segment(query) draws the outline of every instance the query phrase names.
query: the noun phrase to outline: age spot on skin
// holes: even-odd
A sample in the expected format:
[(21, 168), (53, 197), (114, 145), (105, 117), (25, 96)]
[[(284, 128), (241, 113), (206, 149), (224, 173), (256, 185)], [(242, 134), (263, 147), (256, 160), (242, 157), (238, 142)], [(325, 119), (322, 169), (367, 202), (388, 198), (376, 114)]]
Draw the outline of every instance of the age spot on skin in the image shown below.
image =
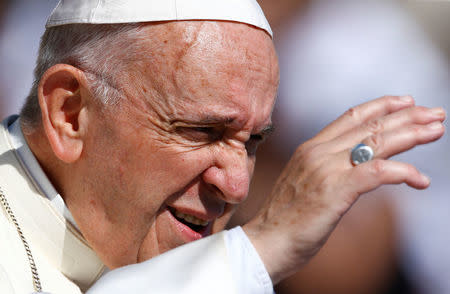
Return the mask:
[(201, 79), (201, 86), (203, 87), (207, 87), (208, 85), (208, 81), (204, 79)]

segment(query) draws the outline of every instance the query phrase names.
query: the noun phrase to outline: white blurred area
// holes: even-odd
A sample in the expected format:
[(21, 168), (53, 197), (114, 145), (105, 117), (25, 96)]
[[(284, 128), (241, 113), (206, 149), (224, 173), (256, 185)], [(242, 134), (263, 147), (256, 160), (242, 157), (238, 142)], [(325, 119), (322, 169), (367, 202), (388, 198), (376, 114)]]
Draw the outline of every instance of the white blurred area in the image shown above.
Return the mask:
[[(311, 5), (307, 12), (298, 17), (293, 17), (285, 26), (280, 38), (275, 40), (280, 62), (281, 74), (279, 96), (277, 107), (279, 128), (277, 135), (277, 143), (284, 153), (291, 153), (300, 142), (311, 137), (350, 107), (384, 95), (411, 95), (416, 99), (416, 104), (431, 107), (441, 106), (450, 110), (450, 63), (445, 51), (436, 45), (422, 27), (416, 22), (402, 5), (394, 1), (374, 0), (359, 1), (355, 0), (316, 0)], [(449, 179), (450, 173), (449, 137), (446, 136), (437, 143), (422, 147), (399, 158), (411, 160), (434, 178), (441, 180)]]
[(283, 130), (288, 129), (290, 135), (282, 138), (290, 140), (284, 145), (292, 147), (298, 144), (289, 143), (292, 136), (308, 138), (312, 136), (349, 107), (386, 94), (399, 95), (409, 94), (414, 96), (419, 104), (434, 106), (442, 105), (449, 102), (449, 64), (446, 56), (435, 46), (414, 21), (396, 2), (378, 0), (371, 1), (345, 0), (335, 1), (329, 0), (315, 0), (308, 12), (299, 17), (294, 17), (287, 25), (281, 36), (276, 41), (280, 62), (281, 74), (278, 110), (283, 114)]
[[(440, 106), (450, 110), (450, 64), (445, 50), (450, 28), (434, 27), (438, 31), (429, 31), (434, 26), (427, 26), (425, 17), (417, 7), (424, 7), (424, 3), (399, 3), (393, 1), (317, 0), (310, 3), (309, 9), (285, 24), (280, 38), (276, 40), (280, 60), (281, 74), (278, 108), (278, 132), (275, 142), (282, 153), (291, 154), (300, 142), (309, 138), (350, 107), (387, 94), (398, 95), (412, 94), (417, 104), (431, 107)], [(419, 293), (441, 294), (450, 293), (450, 228), (450, 152), (450, 142), (447, 134), (439, 142), (410, 151), (397, 158), (414, 164), (432, 178), (432, 186), (426, 191), (417, 191), (404, 187), (391, 189), (388, 193), (395, 215), (395, 227), (397, 234), (397, 257), (404, 272)], [(432, 4), (439, 10), (450, 3), (428, 3), (428, 10)], [(422, 17), (419, 22), (412, 17)], [(444, 40), (438, 39), (441, 33)], [(433, 25), (440, 22), (433, 20)]]
[[(289, 0), (261, 0), (262, 5), (272, 10), (265, 10), (270, 22), (275, 24), (275, 42), (280, 62), (280, 88), (274, 118), (276, 131), (270, 142), (260, 150), (250, 197), (237, 214), (235, 224), (247, 220), (269, 192), (282, 167), (299, 144), (310, 138), (350, 107), (384, 95), (413, 95), (417, 104), (431, 107), (442, 106), (448, 111), (450, 107), (450, 33), (450, 1), (330, 0), (297, 1)], [(394, 159), (411, 162), (432, 178), (432, 186), (425, 191), (416, 191), (405, 186), (389, 187), (371, 193), (361, 199), (344, 219), (319, 255), (298, 274), (278, 287), (278, 294), (309, 293), (344, 293), (373, 294), (393, 293), (450, 294), (450, 198), (449, 186), (450, 174), (450, 139), (446, 134), (439, 142), (416, 148)], [(396, 271), (401, 271), (404, 285), (395, 289), (398, 278)]]

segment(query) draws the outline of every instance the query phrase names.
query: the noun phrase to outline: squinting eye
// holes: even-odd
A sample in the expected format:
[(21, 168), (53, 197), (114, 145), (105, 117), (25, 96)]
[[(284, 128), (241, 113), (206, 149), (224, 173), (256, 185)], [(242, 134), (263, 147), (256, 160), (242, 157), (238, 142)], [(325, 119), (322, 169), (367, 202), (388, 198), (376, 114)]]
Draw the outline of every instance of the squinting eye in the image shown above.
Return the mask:
[(189, 137), (187, 138), (192, 139), (198, 141), (204, 141), (213, 142), (221, 139), (223, 134), (221, 133), (224, 133), (217, 128), (213, 127), (181, 127), (177, 129), (183, 134), (183, 135)]
[(264, 139), (261, 135), (251, 135), (250, 139), (246, 142), (245, 146), (247, 151), (247, 154), (250, 156), (254, 156), (260, 143), (261, 143), (265, 140)]
[(213, 128), (209, 127), (192, 127), (194, 128), (190, 128), (193, 130), (199, 132), (207, 133), (211, 133), (213, 130)]

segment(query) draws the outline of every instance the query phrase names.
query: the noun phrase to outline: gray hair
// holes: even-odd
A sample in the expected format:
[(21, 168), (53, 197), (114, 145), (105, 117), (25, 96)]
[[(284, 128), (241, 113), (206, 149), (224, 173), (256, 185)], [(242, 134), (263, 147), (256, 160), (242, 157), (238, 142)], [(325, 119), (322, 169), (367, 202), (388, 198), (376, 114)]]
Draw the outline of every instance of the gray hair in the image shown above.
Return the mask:
[(139, 44), (139, 24), (124, 24), (104, 25), (82, 24), (71, 24), (47, 29), (41, 39), (39, 53), (34, 73), (34, 82), (20, 114), (24, 129), (32, 130), (41, 124), (41, 113), (38, 100), (38, 85), (44, 73), (51, 67), (60, 63), (72, 65), (84, 71), (87, 77), (90, 90), (95, 98), (99, 99), (103, 104), (112, 104), (117, 103), (121, 96), (121, 90), (117, 83), (117, 73), (125, 69), (126, 64), (125, 60), (136, 59), (140, 51)]

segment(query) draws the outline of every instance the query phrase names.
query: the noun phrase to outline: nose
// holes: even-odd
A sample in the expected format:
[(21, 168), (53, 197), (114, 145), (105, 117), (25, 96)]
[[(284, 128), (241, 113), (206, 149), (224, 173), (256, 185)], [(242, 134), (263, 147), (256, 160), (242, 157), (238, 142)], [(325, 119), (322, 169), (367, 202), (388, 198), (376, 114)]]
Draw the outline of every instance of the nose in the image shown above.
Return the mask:
[(219, 147), (219, 151), (215, 153), (214, 164), (206, 170), (204, 172), (202, 176), (204, 182), (215, 186), (222, 192), (221, 195), (224, 201), (233, 204), (237, 204), (243, 201), (247, 197), (249, 190), (249, 184), (253, 167), (248, 157), (246, 149), (244, 145), (234, 146), (223, 145)]

